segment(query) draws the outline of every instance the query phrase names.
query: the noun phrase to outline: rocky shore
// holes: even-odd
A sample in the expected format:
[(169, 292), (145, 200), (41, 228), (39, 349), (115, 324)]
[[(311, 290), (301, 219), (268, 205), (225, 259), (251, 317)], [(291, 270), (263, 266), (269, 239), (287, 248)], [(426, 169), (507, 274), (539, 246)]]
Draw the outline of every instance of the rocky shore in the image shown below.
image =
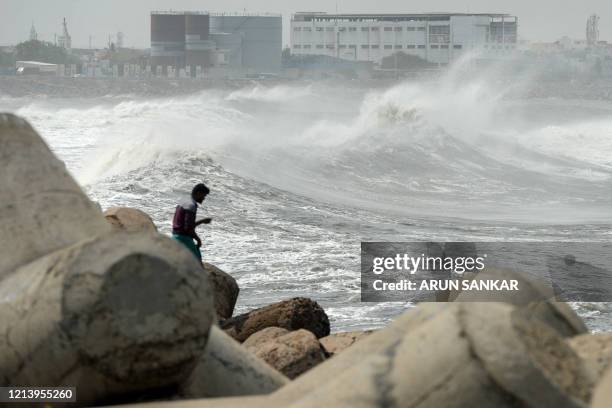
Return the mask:
[[(528, 290), (498, 302), (484, 302), (468, 292), (442, 294), (448, 303), (423, 303), (409, 310), (384, 329), (375, 332), (331, 333), (328, 315), (316, 301), (305, 298), (281, 299), (276, 303), (236, 316), (233, 309), (239, 296), (239, 286), (229, 273), (209, 264), (201, 265), (187, 250), (158, 232), (150, 217), (137, 209), (113, 208), (101, 213), (26, 121), (10, 114), (0, 114), (0, 249), (3, 261), (0, 265), (0, 386), (70, 386), (78, 388), (76, 406), (115, 405), (157, 407), (458, 407), (608, 408), (612, 406), (612, 334), (590, 334), (582, 321), (567, 304), (557, 302), (536, 282), (529, 282)], [(486, 279), (500, 272), (489, 268), (472, 279)], [(514, 280), (530, 281), (520, 273), (512, 272)]]

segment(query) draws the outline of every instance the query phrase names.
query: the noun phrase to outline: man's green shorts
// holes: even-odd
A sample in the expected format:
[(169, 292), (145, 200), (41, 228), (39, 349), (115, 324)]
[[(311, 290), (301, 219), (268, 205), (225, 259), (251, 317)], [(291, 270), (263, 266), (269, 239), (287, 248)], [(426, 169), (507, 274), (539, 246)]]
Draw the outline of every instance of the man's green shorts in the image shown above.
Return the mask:
[(196, 244), (195, 240), (191, 237), (183, 235), (177, 234), (173, 234), (171, 238), (181, 243), (189, 249), (199, 261), (202, 261), (202, 257), (200, 249)]

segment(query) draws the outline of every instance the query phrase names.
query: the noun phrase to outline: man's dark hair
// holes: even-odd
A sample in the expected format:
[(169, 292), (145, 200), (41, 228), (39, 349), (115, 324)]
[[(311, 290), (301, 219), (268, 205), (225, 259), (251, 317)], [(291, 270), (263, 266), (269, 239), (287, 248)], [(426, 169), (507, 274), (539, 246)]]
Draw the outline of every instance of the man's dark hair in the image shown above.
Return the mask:
[(204, 184), (200, 183), (195, 186), (192, 191), (192, 196), (198, 193), (203, 193), (204, 195), (208, 195), (210, 192), (209, 188)]

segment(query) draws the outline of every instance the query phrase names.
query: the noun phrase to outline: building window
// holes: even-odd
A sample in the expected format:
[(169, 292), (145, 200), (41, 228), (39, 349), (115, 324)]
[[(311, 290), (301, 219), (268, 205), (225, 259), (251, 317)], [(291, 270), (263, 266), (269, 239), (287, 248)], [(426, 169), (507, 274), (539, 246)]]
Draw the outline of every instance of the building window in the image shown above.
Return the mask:
[(339, 27), (338, 30), (339, 32), (343, 32), (346, 31), (346, 27)]
[(430, 48), (433, 49), (439, 49), (439, 45), (432, 44), (431, 46), (430, 44)]
[(349, 45), (348, 48), (351, 49), (355, 49), (358, 47), (355, 45)]
[(425, 49), (426, 48), (425, 45), (418, 45), (417, 48), (420, 49)]
[(343, 44), (340, 44), (339, 47), (341, 49), (345, 49), (347, 46)]
[(402, 30), (402, 27), (396, 27), (395, 26), (394, 31), (399, 32), (403, 31)]
[(318, 49), (323, 49), (324, 47), (325, 46), (321, 44), (317, 44), (316, 47)]
[(293, 48), (297, 49), (301, 49), (301, 45), (297, 44), (293, 46), (295, 47)]
[(311, 47), (311, 45), (309, 44), (307, 44), (302, 47), (305, 49), (310, 49)]
[(363, 27), (362, 26), (361, 31), (365, 32), (369, 31), (369, 27)]
[(310, 27), (303, 27), (303, 31), (307, 32), (311, 32), (312, 30), (312, 28)]
[(370, 46), (363, 44), (365, 45), (361, 45), (361, 48), (364, 49), (368, 49), (369, 47)]
[(328, 32), (333, 32), (334, 30), (334, 28), (332, 27), (327, 27), (326, 30)]
[(462, 45), (458, 44), (457, 44), (452, 47), (455, 49), (461, 49), (463, 48)]
[(429, 41), (432, 43), (450, 43), (450, 25), (433, 25), (429, 27)]
[(294, 31), (297, 31), (295, 32), (300, 31), (301, 31), (301, 27), (294, 27)]
[(394, 29), (391, 27), (384, 27), (384, 31), (391, 31)]
[(371, 31), (379, 31), (379, 27), (371, 27)]
[(319, 32), (323, 31), (323, 27), (316, 27), (316, 31)]
[(395, 45), (394, 48), (397, 49), (402, 49), (403, 48), (402, 45)]
[(352, 32), (358, 31), (357, 30), (357, 28), (355, 27), (349, 27), (349, 31)]
[(412, 44), (408, 45), (405, 47), (408, 49), (415, 49), (416, 47), (416, 45)]
[(379, 49), (379, 45), (372, 45), (371, 48), (374, 49)]
[(392, 45), (384, 45), (384, 49), (392, 49)]
[(449, 48), (448, 44), (444, 44), (439, 47), (442, 49), (447, 49)]
[(408, 27), (407, 26), (406, 31), (415, 31), (415, 27)]
[(425, 31), (425, 27), (417, 27), (417, 31)]
[(326, 48), (329, 49), (333, 49), (335, 48), (334, 44), (327, 44)]

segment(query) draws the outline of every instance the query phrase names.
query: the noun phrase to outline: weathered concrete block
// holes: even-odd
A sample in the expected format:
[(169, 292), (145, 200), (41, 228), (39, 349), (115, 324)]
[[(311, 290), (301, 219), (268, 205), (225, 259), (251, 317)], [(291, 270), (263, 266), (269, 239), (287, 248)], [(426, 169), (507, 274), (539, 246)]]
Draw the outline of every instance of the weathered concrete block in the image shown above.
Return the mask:
[(606, 371), (602, 380), (598, 384), (595, 390), (592, 401), (591, 408), (608, 408), (612, 407), (612, 368)]
[[(353, 369), (338, 373), (337, 377), (302, 395), (292, 394), (297, 398), (291, 407), (340, 406), (363, 407), (395, 406), (429, 408), (450, 407), (586, 407), (589, 400), (592, 380), (580, 359), (555, 331), (543, 323), (527, 319), (512, 306), (498, 303), (455, 303), (436, 315), (434, 319), (425, 321), (406, 334), (378, 332), (394, 339), (370, 355), (362, 355), (360, 361)], [(305, 375), (328, 377), (325, 373), (336, 358), (332, 358)], [(277, 402), (281, 394), (301, 382), (300, 378), (272, 398)], [(373, 339), (376, 334), (362, 341)]]
[(41, 138), (26, 121), (14, 115), (2, 113), (0, 119), (0, 256), (0, 279), (18, 267), (64, 247), (110, 230), (96, 206), (89, 200), (66, 170), (64, 163), (57, 159)]
[(488, 268), (479, 273), (472, 275), (470, 279), (479, 280), (513, 279), (518, 281), (519, 291), (497, 292), (467, 291), (451, 294), (455, 302), (487, 302), (495, 301), (504, 302), (518, 307), (528, 318), (537, 319), (544, 322), (553, 328), (561, 335), (565, 337), (570, 337), (581, 334), (588, 333), (588, 329), (580, 317), (573, 311), (569, 305), (563, 302), (556, 302), (552, 287), (546, 285), (525, 274), (505, 269)]
[(137, 209), (122, 207), (114, 207), (104, 211), (104, 217), (110, 224), (115, 231), (138, 232), (149, 232), (153, 233), (157, 232), (157, 228), (149, 215), (144, 212)]
[(317, 302), (306, 298), (296, 298), (280, 302), (231, 318), (221, 323), (221, 328), (234, 338), (240, 342), (245, 341), (251, 335), (268, 327), (280, 327), (291, 331), (301, 329), (305, 329), (313, 333), (319, 338), (329, 335), (330, 331), (329, 318)]
[(121, 400), (121, 395), (153, 389), (176, 386), (187, 378), (204, 350), (214, 315), (211, 284), (192, 255), (173, 241), (161, 235), (114, 233), (92, 239), (41, 258), (16, 270), (0, 283), (0, 380), (1, 386), (77, 386), (79, 405), (92, 404), (99, 400)]
[(249, 352), (242, 346), (216, 326), (212, 326), (208, 343), (189, 379), (182, 385), (181, 395), (187, 398), (211, 398), (269, 394), (277, 390), (289, 382), (287, 378), (266, 363)]
[(590, 364), (595, 372), (596, 378), (600, 379), (608, 368), (612, 366), (612, 333), (598, 333), (596, 334), (587, 334), (574, 337), (567, 340), (568, 343), (581, 358)]
[(411, 309), (397, 318), (384, 329), (376, 332), (363, 339), (341, 353), (326, 361), (314, 369), (307, 372), (294, 381), (274, 393), (274, 401), (286, 405), (318, 389), (324, 384), (331, 382), (344, 373), (350, 372), (367, 356), (375, 354), (394, 344), (401, 338), (421, 325), (433, 319), (440, 313), (448, 308), (448, 304), (442, 303), (423, 303), (419, 307)]

